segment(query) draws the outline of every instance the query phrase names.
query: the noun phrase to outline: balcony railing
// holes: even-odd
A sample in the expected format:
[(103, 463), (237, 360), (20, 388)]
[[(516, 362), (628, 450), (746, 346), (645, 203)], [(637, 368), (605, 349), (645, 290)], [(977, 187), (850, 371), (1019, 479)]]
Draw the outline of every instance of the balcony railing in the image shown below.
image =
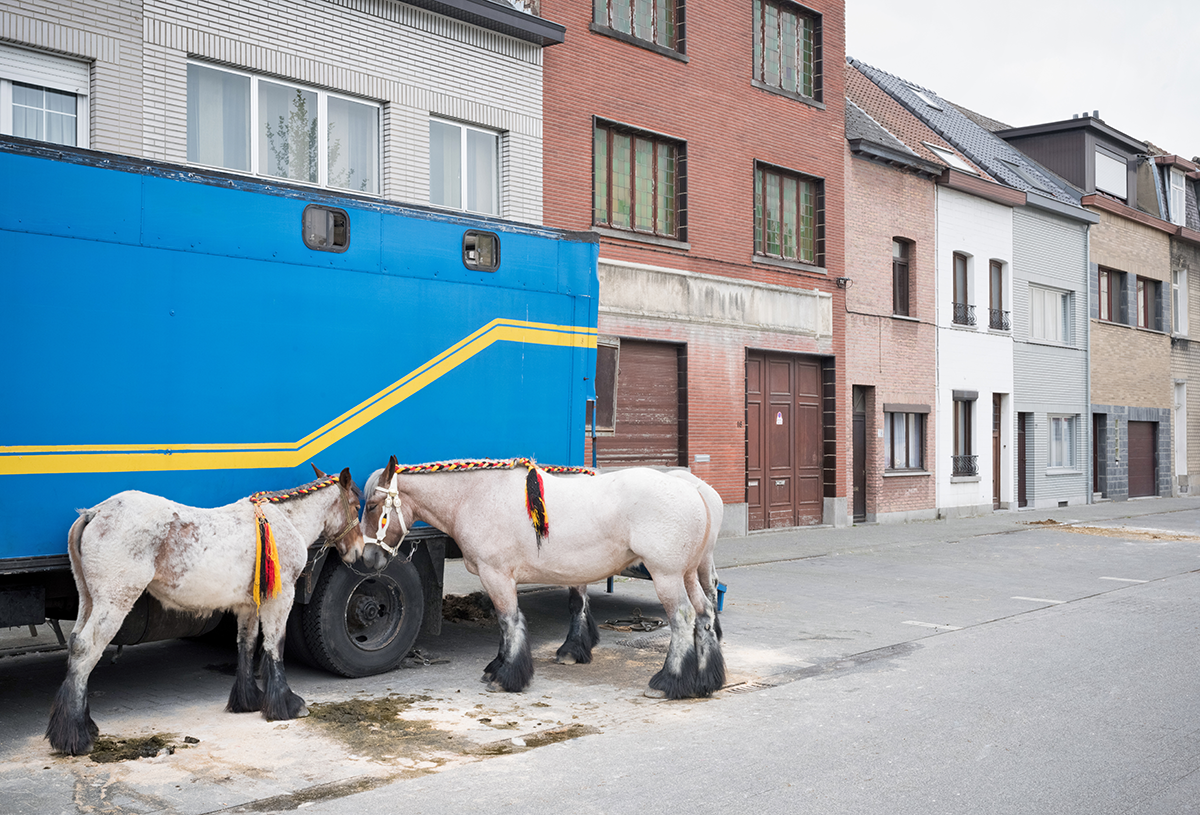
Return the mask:
[(989, 328), (995, 330), (1010, 331), (1011, 327), (1010, 312), (997, 309), (989, 309)]
[(959, 325), (972, 326), (976, 325), (975, 309), (973, 305), (956, 302), (953, 305), (953, 323)]
[(977, 455), (954, 455), (952, 458), (952, 476), (978, 476)]

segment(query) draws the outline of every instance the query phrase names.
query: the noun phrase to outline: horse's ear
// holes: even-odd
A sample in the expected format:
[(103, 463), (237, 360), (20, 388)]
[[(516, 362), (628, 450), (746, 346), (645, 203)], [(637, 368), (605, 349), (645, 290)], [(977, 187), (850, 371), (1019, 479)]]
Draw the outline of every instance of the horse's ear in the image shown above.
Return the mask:
[(340, 486), (349, 490), (353, 484), (349, 468), (347, 467), (342, 470), (339, 477)]
[(310, 462), (311, 465), (315, 473), (318, 478), (322, 478), (327, 475), (317, 467), (314, 462)]
[(393, 454), (389, 460), (387, 467), (381, 481), (388, 482), (398, 469), (398, 463), (396, 458)]

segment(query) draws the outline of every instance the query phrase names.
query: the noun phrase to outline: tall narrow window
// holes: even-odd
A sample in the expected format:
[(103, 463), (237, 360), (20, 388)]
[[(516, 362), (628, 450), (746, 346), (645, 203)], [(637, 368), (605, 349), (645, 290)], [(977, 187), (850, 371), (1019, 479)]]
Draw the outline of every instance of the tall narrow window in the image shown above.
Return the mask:
[(910, 260), (912, 245), (908, 240), (897, 238), (893, 240), (893, 315), (910, 316)]
[(641, 131), (633, 131), (598, 121), (594, 129), (593, 222), (599, 225), (664, 237), (684, 239), (681, 207), (684, 159), (684, 149), (681, 143)]
[(1177, 225), (1186, 225), (1186, 220), (1185, 214), (1186, 200), (1185, 173), (1177, 167), (1171, 167), (1169, 174), (1169, 214), (1171, 222)]
[(1172, 330), (1175, 334), (1188, 335), (1188, 297), (1187, 270), (1177, 270), (1172, 271)]
[(594, 0), (594, 20), (595, 24), (671, 50), (682, 51), (683, 40), (680, 19), (683, 3), (678, 0)]
[(784, 0), (754, 0), (754, 79), (762, 88), (808, 99), (821, 100), (820, 64), (821, 38), (821, 16), (815, 12)]
[(89, 147), (88, 93), (90, 70), (87, 63), (61, 58), (40, 52), (0, 44), (0, 134), (10, 135), (67, 146)]
[(1098, 300), (1098, 318), (1103, 321), (1113, 321), (1114, 317), (1112, 298), (1113, 283), (1112, 278), (1113, 273), (1109, 270), (1101, 268), (1098, 273), (1098, 289), (1099, 293)]
[(1161, 283), (1159, 281), (1138, 276), (1136, 281), (1137, 289), (1137, 323), (1139, 327), (1161, 330), (1162, 324), (1160, 302)]
[(823, 227), (823, 184), (821, 180), (762, 165), (755, 165), (755, 254), (817, 265), (823, 264), (823, 249), (820, 237)]
[(1004, 310), (1004, 286), (1003, 265), (1000, 261), (992, 260), (989, 265), (989, 286), (990, 296), (989, 319), (989, 328), (1006, 331), (1011, 329), (1008, 311)]
[(977, 396), (975, 392), (956, 392), (953, 396), (953, 437), (952, 476), (974, 476), (978, 474), (977, 457), (973, 452), (973, 444), (972, 413)]
[(953, 314), (952, 319), (954, 324), (972, 326), (976, 324), (973, 305), (969, 303), (969, 266), (967, 256), (960, 253), (953, 253)]

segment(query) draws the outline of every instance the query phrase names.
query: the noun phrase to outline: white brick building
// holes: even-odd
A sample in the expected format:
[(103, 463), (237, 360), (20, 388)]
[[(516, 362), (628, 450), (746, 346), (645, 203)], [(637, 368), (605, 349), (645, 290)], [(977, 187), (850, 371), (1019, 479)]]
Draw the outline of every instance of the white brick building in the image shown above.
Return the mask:
[(248, 0), (146, 0), (139, 2), (3, 0), (0, 17), (0, 131), (150, 159), (198, 165), (349, 190), (409, 203), (443, 205), (538, 224), (542, 218), (542, 47), (563, 40), (564, 27), (491, 1), (299, 0), (282, 4)]

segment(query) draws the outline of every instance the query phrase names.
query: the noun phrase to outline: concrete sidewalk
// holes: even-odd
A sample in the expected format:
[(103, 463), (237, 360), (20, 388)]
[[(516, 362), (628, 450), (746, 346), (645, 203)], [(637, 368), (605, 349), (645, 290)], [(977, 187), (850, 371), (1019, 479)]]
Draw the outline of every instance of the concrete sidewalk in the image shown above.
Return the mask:
[(1135, 499), (1121, 502), (1106, 501), (1093, 504), (1039, 510), (999, 511), (982, 516), (890, 524), (871, 524), (837, 528), (827, 526), (791, 528), (785, 530), (753, 532), (743, 537), (720, 538), (716, 548), (717, 567), (723, 568), (893, 548), (913, 547), (938, 542), (959, 540), (986, 535), (1003, 534), (1025, 529), (1032, 523), (1050, 520), (1060, 523), (1120, 524), (1135, 525), (1138, 517), (1200, 509), (1200, 496), (1192, 497)]

